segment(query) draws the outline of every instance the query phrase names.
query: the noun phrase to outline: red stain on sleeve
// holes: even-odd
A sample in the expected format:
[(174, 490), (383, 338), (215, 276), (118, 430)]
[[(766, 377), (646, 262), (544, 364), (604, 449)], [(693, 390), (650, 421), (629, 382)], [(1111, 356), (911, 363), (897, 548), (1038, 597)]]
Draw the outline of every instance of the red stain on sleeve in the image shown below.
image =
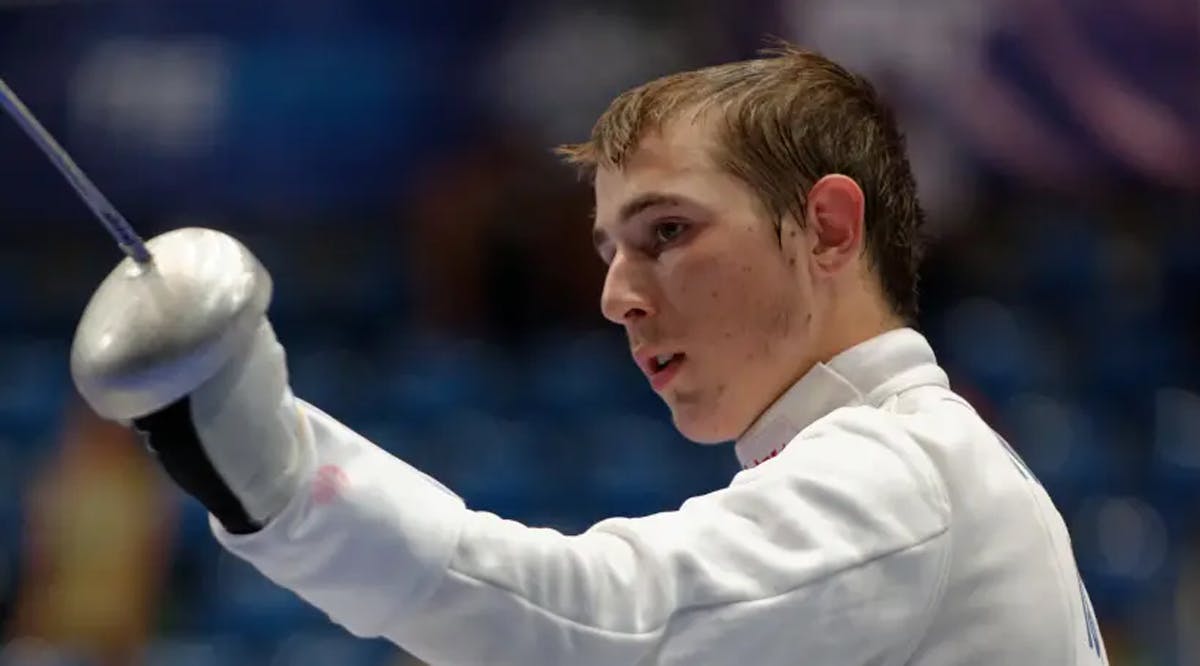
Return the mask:
[(311, 490), (313, 502), (318, 505), (324, 505), (338, 498), (349, 484), (349, 476), (341, 467), (331, 464), (326, 464), (318, 468), (314, 477)]

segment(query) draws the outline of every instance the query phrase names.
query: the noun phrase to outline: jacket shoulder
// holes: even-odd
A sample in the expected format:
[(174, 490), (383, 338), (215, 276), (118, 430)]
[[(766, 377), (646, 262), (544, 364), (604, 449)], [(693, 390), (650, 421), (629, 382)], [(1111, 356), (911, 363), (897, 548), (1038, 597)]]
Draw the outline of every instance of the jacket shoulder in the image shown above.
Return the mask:
[(898, 416), (884, 407), (869, 405), (858, 405), (839, 408), (814, 422), (797, 434), (779, 456), (781, 465), (805, 465), (814, 458), (851, 457), (862, 462), (861, 473), (871, 485), (877, 485), (886, 481), (878, 476), (879, 468), (869, 463), (877, 455), (897, 460), (901, 465), (887, 467), (907, 478), (893, 479), (899, 482), (896, 487), (906, 487), (919, 490), (931, 507), (941, 513), (949, 513), (950, 502), (947, 487), (937, 466)]

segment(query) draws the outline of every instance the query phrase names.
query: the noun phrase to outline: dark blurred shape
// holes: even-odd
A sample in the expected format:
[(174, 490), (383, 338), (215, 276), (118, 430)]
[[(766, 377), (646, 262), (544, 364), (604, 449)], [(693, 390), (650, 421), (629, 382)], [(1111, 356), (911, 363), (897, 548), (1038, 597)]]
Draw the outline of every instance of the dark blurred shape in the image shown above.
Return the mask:
[(514, 345), (539, 329), (588, 327), (598, 322), (598, 296), (603, 267), (590, 246), (590, 189), (575, 180), (571, 170), (555, 163), (548, 149), (521, 135), (509, 136), (499, 128), (428, 163), (410, 191), (401, 219), (408, 233), (409, 252), (406, 261), (414, 278), (416, 326), (456, 336), (487, 336)]
[(1174, 609), (1177, 614), (1175, 626), (1175, 638), (1180, 647), (1179, 663), (1184, 664), (1200, 663), (1200, 633), (1196, 630), (1200, 625), (1200, 520), (1196, 520), (1192, 535), (1181, 555), (1182, 565), (1174, 601)]

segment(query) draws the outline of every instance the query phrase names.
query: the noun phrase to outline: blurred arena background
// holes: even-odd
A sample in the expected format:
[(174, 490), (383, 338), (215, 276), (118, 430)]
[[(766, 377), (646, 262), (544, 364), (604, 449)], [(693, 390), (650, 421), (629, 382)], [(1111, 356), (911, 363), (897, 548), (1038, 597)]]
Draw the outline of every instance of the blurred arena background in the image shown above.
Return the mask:
[[(579, 531), (602, 517), (671, 509), (689, 495), (723, 486), (736, 469), (732, 449), (695, 447), (683, 441), (627, 356), (622, 334), (597, 313), (603, 265), (592, 257), (588, 232), (591, 191), (549, 155), (554, 144), (583, 138), (610, 98), (624, 88), (670, 71), (750, 56), (770, 33), (822, 51), (872, 78), (895, 104), (908, 135), (935, 241), (925, 271), (922, 324), (955, 382), (1028, 459), (1068, 520), (1114, 665), (1200, 664), (1200, 8), (1195, 0), (731, 0), (634, 2), (325, 0), (72, 2), (0, 0), (0, 73), (146, 237), (182, 225), (209, 225), (241, 236), (272, 271), (278, 288), (271, 315), (288, 350), (297, 392), (458, 490), (475, 506), (535, 524)], [(67, 374), (69, 340), (89, 294), (120, 256), (46, 159), (6, 117), (0, 123), (0, 477), (0, 665), (390, 665), (417, 663), (383, 642), (356, 640), (216, 547), (197, 504), (181, 500), (126, 431), (100, 422), (80, 407)]]

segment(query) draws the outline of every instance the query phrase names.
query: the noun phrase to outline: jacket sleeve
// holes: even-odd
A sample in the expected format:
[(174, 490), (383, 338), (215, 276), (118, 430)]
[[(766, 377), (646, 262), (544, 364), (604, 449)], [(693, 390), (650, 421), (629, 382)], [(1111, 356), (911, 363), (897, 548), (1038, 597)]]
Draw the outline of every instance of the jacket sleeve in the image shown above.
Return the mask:
[(570, 664), (580, 666), (634, 664), (795, 664), (798, 660), (832, 666), (903, 662), (916, 644), (941, 593), (948, 564), (949, 502), (931, 463), (910, 440), (889, 430), (878, 414), (864, 408), (842, 409), (806, 430), (779, 457), (736, 476), (728, 488), (687, 500), (678, 510), (639, 518), (604, 520), (578, 536), (532, 527), (466, 508), (460, 499), (424, 474), (382, 450), (312, 406), (299, 403), (304, 425), (316, 453), (311, 485), (259, 533), (232, 536), (213, 520), (213, 531), (225, 547), (322, 610), (357, 636), (384, 636), (430, 664)]

